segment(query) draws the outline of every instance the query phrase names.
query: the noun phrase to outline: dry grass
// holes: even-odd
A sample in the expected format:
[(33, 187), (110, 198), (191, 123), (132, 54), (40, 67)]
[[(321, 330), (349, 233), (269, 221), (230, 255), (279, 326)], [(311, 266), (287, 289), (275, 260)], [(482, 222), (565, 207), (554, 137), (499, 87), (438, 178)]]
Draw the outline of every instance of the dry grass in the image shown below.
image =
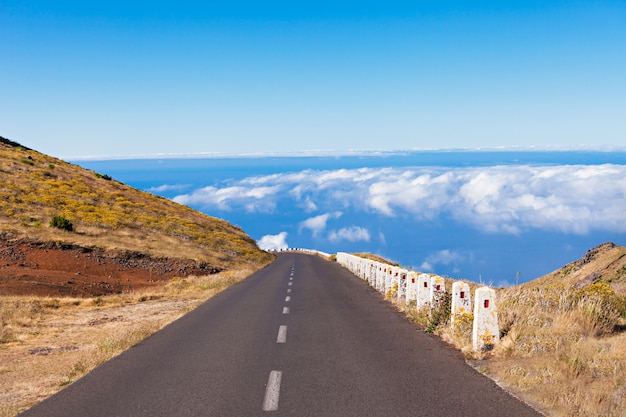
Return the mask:
[(115, 295), (90, 299), (68, 298), (0, 297), (0, 417), (14, 416), (73, 382), (98, 365), (112, 358), (178, 318), (218, 292), (248, 276), (254, 269), (243, 269), (236, 272), (225, 272), (208, 276), (172, 279), (166, 286), (143, 292)]
[(616, 295), (606, 282), (597, 282), (579, 289), (560, 285), (528, 286), (505, 289), (500, 292), (500, 312), (502, 339), (489, 362), (489, 374), (506, 386), (510, 387), (541, 407), (551, 410), (551, 416), (626, 416), (626, 334), (620, 331), (624, 323), (623, 314), (624, 297)]

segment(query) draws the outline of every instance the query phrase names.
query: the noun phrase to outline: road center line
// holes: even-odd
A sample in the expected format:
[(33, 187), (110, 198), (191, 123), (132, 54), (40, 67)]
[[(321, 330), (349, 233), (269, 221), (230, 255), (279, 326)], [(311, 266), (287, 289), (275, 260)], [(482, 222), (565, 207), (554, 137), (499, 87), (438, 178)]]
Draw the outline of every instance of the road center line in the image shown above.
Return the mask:
[(285, 302), (289, 302), (291, 299), (291, 297), (290, 296), (286, 296), (285, 301)]
[(283, 314), (289, 314), (290, 312), (290, 311), (289, 307), (283, 307)]
[(288, 286), (292, 286), (293, 282), (290, 282), (289, 281)]
[(279, 328), (279, 330), (276, 343), (286, 343), (287, 331), (287, 326), (285, 325), (281, 325)]
[(282, 375), (282, 371), (272, 370), (270, 373), (267, 384), (263, 404), (263, 411), (275, 411), (278, 409), (278, 405), (280, 392), (280, 388)]
[(291, 289), (287, 289), (287, 293), (291, 293), (292, 290)]

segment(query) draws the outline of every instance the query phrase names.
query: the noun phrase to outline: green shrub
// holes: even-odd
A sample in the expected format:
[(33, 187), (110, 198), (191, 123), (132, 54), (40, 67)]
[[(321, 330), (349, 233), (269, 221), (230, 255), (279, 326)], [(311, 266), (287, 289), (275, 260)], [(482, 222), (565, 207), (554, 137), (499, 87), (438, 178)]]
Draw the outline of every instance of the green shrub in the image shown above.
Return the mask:
[(451, 294), (447, 292), (443, 292), (440, 297), (439, 303), (431, 307), (429, 319), (426, 327), (425, 331), (429, 333), (433, 333), (440, 325), (444, 325), (448, 324), (450, 319), (451, 303)]
[(71, 221), (61, 216), (57, 215), (58, 216), (55, 216), (51, 219), (49, 224), (51, 227), (55, 227), (64, 230), (69, 231), (73, 231), (73, 225)]
[(106, 174), (101, 174), (96, 172), (95, 175), (98, 178), (103, 179), (108, 181), (112, 180), (112, 177)]

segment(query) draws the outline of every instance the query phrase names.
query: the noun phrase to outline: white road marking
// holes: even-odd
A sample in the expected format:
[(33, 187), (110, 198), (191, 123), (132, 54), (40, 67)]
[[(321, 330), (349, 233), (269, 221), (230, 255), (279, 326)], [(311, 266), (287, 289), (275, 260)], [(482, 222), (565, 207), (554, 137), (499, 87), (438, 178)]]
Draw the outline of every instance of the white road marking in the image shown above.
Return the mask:
[(285, 302), (289, 302), (291, 299), (291, 297), (290, 296), (286, 296), (285, 301)]
[(294, 283), (290, 282), (289, 281), (288, 286), (292, 286), (292, 284)]
[(279, 330), (276, 343), (286, 343), (287, 331), (287, 326), (285, 325), (281, 325), (279, 328)]
[(275, 411), (278, 409), (278, 405), (280, 392), (280, 388), (282, 375), (282, 371), (272, 370), (270, 373), (267, 384), (266, 389), (265, 395), (263, 403), (263, 411)]
[(290, 311), (289, 307), (283, 307), (283, 314), (289, 314), (290, 312)]
[(287, 289), (287, 293), (291, 293), (292, 290), (291, 289)]

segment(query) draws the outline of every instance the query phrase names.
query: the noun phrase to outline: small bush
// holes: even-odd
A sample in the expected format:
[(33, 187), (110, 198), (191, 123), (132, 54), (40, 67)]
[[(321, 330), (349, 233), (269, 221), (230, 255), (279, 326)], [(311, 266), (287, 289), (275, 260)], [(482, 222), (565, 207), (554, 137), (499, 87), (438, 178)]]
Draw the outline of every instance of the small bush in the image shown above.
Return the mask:
[(429, 320), (425, 330), (426, 332), (433, 333), (440, 325), (444, 325), (448, 324), (450, 319), (451, 303), (451, 294), (447, 292), (441, 293), (441, 298), (438, 303), (431, 307)]
[(62, 216), (57, 215), (52, 218), (49, 223), (51, 227), (55, 227), (64, 230), (69, 231), (73, 231), (73, 225), (71, 221), (67, 219)]
[(106, 174), (101, 174), (96, 172), (95, 175), (98, 178), (103, 179), (108, 181), (112, 180), (112, 177)]

